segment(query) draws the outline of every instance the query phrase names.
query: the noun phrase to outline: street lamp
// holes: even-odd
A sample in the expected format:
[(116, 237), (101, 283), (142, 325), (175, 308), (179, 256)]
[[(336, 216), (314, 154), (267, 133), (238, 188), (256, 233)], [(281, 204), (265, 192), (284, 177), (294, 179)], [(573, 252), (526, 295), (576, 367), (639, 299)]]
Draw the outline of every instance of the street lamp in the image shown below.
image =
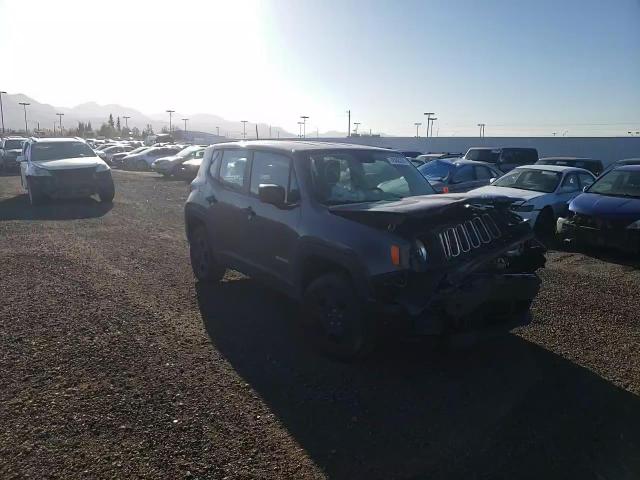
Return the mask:
[(355, 126), (354, 130), (354, 134), (358, 134), (358, 129), (360, 124), (361, 126), (361, 122), (353, 122), (353, 123)]
[(4, 118), (3, 113), (2, 98), (2, 94), (4, 94), (8, 93), (4, 91), (0, 91), (0, 115), (2, 126), (2, 131), (3, 135), (5, 133)]
[(425, 112), (424, 115), (427, 116), (427, 137), (429, 137), (429, 128), (431, 120), (431, 116), (434, 115), (434, 112)]
[(306, 120), (310, 117), (302, 115), (304, 116), (299, 117), (303, 119), (303, 138), (306, 138)]
[(433, 137), (433, 125), (436, 120), (438, 120), (437, 117), (433, 117), (429, 120), (431, 120), (431, 124), (430, 135), (428, 136)]
[(187, 131), (187, 121), (190, 119), (186, 118), (183, 118), (180, 120), (184, 121), (184, 130), (186, 134)]
[(414, 124), (416, 127), (416, 138), (419, 138), (419, 127), (423, 124), (419, 122), (415, 122)]
[(169, 133), (173, 132), (172, 131), (172, 114), (175, 113), (175, 110), (166, 110), (167, 113), (169, 113)]
[(56, 113), (56, 114), (59, 118), (59, 125), (60, 133), (61, 137), (63, 135), (62, 118), (65, 114), (63, 113)]
[(299, 126), (299, 133), (298, 138), (302, 138), (302, 128), (303, 122), (299, 122), (301, 121), (297, 122)]
[(480, 128), (479, 133), (480, 138), (484, 138), (484, 132), (485, 124), (483, 123), (479, 123), (476, 125)]
[(220, 136), (220, 127), (218, 126), (216, 126), (217, 134), (217, 136)]
[(351, 135), (351, 109), (347, 110), (348, 118), (348, 128), (347, 137), (350, 137)]
[(243, 123), (243, 139), (246, 139), (246, 124), (249, 122), (245, 120), (240, 121)]
[(129, 116), (123, 116), (123, 117), (125, 121), (125, 126), (128, 132), (128, 119), (132, 117)]
[(19, 104), (23, 106), (24, 112), (25, 130), (25, 135), (28, 135), (27, 119), (26, 106), (29, 106), (30, 104), (31, 103), (23, 102), (19, 102)]

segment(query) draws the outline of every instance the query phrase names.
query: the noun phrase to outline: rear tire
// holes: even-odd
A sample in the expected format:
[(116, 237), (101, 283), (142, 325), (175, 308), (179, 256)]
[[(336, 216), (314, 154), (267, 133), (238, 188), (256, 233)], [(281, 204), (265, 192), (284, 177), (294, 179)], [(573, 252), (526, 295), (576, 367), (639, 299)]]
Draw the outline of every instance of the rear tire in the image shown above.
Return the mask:
[(28, 177), (27, 181), (28, 187), (28, 192), (30, 203), (33, 206), (41, 205), (43, 202), (45, 196), (34, 183), (32, 179)]
[(303, 299), (303, 323), (310, 340), (318, 350), (327, 356), (342, 361), (353, 361), (364, 357), (371, 353), (376, 344), (376, 333), (375, 322), (366, 315), (364, 304), (358, 296), (349, 278), (344, 274), (336, 272), (322, 275), (312, 282), (306, 289)]
[(226, 271), (225, 267), (221, 265), (215, 260), (208, 235), (206, 229), (202, 224), (195, 227), (189, 237), (190, 253), (190, 258), (193, 272), (197, 280), (204, 282), (215, 282), (219, 281), (223, 278)]

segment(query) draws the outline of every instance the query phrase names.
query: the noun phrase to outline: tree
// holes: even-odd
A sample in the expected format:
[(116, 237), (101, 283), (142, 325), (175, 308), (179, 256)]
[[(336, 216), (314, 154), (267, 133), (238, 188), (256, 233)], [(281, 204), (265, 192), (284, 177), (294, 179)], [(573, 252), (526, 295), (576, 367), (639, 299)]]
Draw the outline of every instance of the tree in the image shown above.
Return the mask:
[(141, 133), (139, 129), (137, 127), (133, 127), (131, 130), (131, 133), (134, 138), (138, 139), (141, 137)]
[(142, 133), (145, 137), (149, 135), (153, 135), (154, 133), (154, 131), (151, 124), (147, 124), (145, 128)]
[(122, 131), (121, 126), (120, 118), (118, 115), (117, 119), (116, 126), (117, 131), (120, 132)]
[(113, 115), (111, 114), (109, 114), (108, 125), (109, 126), (112, 128), (114, 128), (114, 122)]
[(171, 133), (168, 127), (164, 126), (163, 126), (161, 130), (161, 134), (162, 133), (166, 134)]

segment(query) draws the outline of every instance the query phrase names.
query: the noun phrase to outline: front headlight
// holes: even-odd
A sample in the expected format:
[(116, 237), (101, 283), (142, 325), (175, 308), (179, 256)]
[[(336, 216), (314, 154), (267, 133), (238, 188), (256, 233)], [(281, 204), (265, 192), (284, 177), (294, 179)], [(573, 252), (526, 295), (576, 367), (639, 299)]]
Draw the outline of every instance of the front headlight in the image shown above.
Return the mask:
[(419, 239), (415, 239), (411, 250), (411, 259), (410, 263), (412, 268), (417, 271), (423, 271), (427, 266), (429, 258), (427, 250), (423, 242)]
[(640, 230), (640, 219), (632, 223), (626, 227), (629, 230)]
[(110, 170), (110, 168), (108, 165), (104, 164), (99, 164), (96, 168), (95, 172), (105, 172)]
[(51, 175), (50, 171), (44, 168), (38, 166), (34, 163), (33, 165), (32, 163), (32, 168), (31, 175), (36, 176), (51, 176)]

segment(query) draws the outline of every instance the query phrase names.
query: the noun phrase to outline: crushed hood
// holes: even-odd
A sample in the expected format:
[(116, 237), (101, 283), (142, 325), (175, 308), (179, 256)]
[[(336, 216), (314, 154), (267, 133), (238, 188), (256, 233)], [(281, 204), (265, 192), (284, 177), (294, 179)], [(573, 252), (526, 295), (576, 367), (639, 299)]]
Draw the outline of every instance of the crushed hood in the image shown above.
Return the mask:
[[(437, 217), (441, 219), (451, 217), (462, 214), (470, 209), (490, 207), (501, 208), (508, 208), (516, 199), (501, 196), (477, 195), (472, 195), (466, 194), (440, 194), (408, 197), (394, 201), (361, 203), (340, 205), (328, 207), (331, 213), (356, 221), (373, 226), (385, 227), (391, 225), (397, 226), (409, 220), (423, 220)], [(448, 217), (440, 217), (444, 214)]]

